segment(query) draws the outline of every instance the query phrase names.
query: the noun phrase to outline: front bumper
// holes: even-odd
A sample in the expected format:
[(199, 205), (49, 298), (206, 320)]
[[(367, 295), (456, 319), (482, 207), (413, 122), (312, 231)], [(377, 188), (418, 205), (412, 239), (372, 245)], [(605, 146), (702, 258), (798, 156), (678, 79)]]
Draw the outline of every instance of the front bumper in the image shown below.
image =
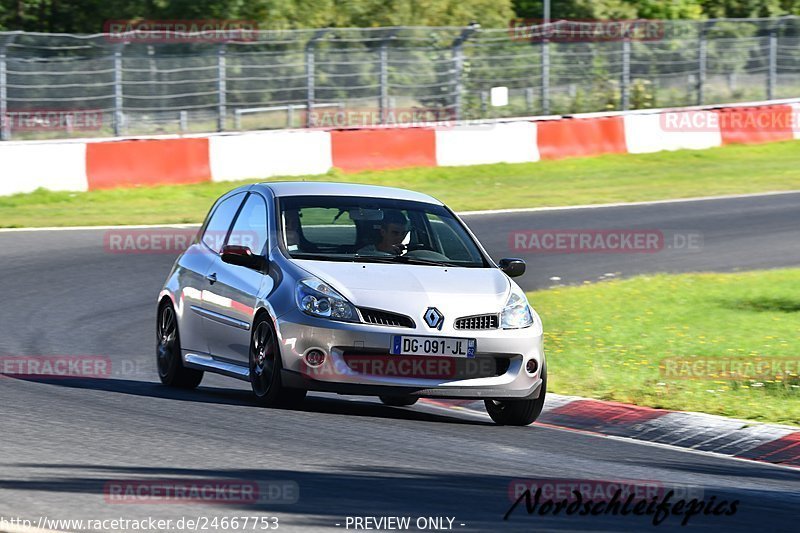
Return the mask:
[[(416, 328), (402, 328), (340, 322), (312, 317), (296, 310), (279, 317), (276, 323), (283, 366), (282, 381), (286, 387), (346, 394), (371, 395), (410, 395), (422, 397), (494, 399), (531, 399), (539, 397), (542, 382), (540, 376), (545, 361), (542, 343), (541, 329), (538, 325), (520, 330), (430, 330), (421, 325)], [(402, 361), (408, 356), (388, 355), (392, 335), (414, 335), (476, 338), (476, 356), (474, 360), (442, 361), (443, 366), (430, 365), (437, 371), (429, 373), (402, 372), (403, 368), (416, 368), (408, 361)], [(369, 371), (375, 367), (370, 365), (352, 366), (352, 355), (382, 358), (385, 363), (381, 368), (393, 367), (401, 370), (390, 375)], [(460, 372), (446, 370), (471, 361), (476, 368), (490, 361), (496, 371), (479, 373), (477, 378)], [(311, 350), (319, 350), (326, 354), (324, 363), (316, 368), (307, 365), (303, 356)], [(525, 370), (526, 364), (531, 358), (536, 360), (537, 371), (532, 375)]]

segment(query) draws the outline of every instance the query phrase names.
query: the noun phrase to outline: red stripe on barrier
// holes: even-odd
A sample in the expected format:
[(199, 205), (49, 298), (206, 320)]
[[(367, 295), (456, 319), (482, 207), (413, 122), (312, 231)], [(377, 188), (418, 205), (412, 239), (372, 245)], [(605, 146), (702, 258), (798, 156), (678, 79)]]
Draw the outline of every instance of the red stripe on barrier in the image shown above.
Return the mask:
[(757, 460), (772, 463), (782, 463), (797, 464), (798, 459), (800, 459), (800, 432), (795, 432), (773, 441), (767, 442), (736, 456), (738, 457)]
[(422, 166), (436, 166), (435, 130), (426, 128), (399, 128), (395, 129), (347, 130), (331, 132), (333, 166), (346, 171), (354, 171)]
[(615, 117), (592, 118), (586, 119), (567, 119), (537, 122), (539, 151), (541, 159), (557, 159), (573, 157), (591, 156), (612, 153), (627, 153), (625, 138), (623, 117)]
[(793, 131), (792, 124), (793, 108), (788, 105), (778, 105), (748, 108), (733, 108), (713, 110), (718, 116), (723, 144), (754, 144), (789, 140), (793, 139)]
[(668, 411), (617, 403), (588, 400), (577, 400), (542, 414), (539, 421), (559, 426), (563, 426), (577, 429), (592, 430), (615, 428), (624, 428), (643, 422), (661, 417), (669, 413)]
[(87, 144), (87, 173), (89, 190), (146, 185), (183, 184), (211, 181), (208, 138), (193, 138), (191, 139), (174, 139), (119, 141), (92, 143)]

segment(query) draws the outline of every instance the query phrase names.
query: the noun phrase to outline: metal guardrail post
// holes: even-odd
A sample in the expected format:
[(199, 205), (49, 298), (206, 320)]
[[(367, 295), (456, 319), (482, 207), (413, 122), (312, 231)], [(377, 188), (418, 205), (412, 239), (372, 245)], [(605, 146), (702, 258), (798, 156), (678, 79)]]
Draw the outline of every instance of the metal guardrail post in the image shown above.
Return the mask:
[(324, 37), (328, 30), (326, 29), (316, 30), (314, 35), (306, 45), (305, 56), (307, 85), (306, 90), (306, 107), (307, 111), (306, 122), (306, 127), (314, 127), (314, 122), (312, 114), (315, 102), (315, 50), (317, 41)]
[(631, 45), (631, 40), (627, 38), (622, 41), (622, 52), (623, 56), (622, 61), (621, 92), (621, 109), (625, 111), (629, 110), (630, 104), (630, 84), (631, 80), (630, 75)]
[(549, 41), (546, 37), (542, 40), (541, 49), (541, 97), (542, 115), (550, 115), (550, 45)]
[(217, 112), (218, 118), (217, 131), (221, 132), (225, 130), (226, 116), (227, 112), (226, 107), (227, 99), (226, 54), (225, 45), (223, 42), (218, 49), (217, 54), (218, 86), (218, 93)]
[(778, 34), (777, 27), (773, 25), (770, 30), (769, 35), (769, 48), (768, 65), (767, 88), (767, 99), (770, 100), (774, 99), (775, 91), (777, 83), (777, 44)]
[(458, 38), (453, 42), (452, 49), (452, 54), (454, 69), (454, 119), (457, 121), (462, 119), (463, 111), (463, 94), (464, 90), (463, 81), (463, 72), (464, 64), (463, 45), (470, 37), (480, 29), (480, 24), (473, 23), (464, 28)]
[(123, 124), (124, 120), (123, 111), (123, 77), (122, 54), (122, 44), (115, 48), (113, 57), (114, 67), (114, 103), (113, 126), (115, 136), (121, 136), (123, 133)]
[(706, 34), (707, 28), (707, 23), (703, 22), (700, 30), (698, 48), (698, 66), (697, 89), (697, 105), (703, 105), (707, 70), (707, 38)]
[(8, 122), (7, 93), (7, 73), (6, 52), (5, 47), (0, 47), (0, 141), (10, 140), (10, 130)]
[(313, 127), (314, 120), (312, 116), (315, 97), (315, 47), (312, 40), (306, 47), (306, 75), (307, 79), (306, 98), (306, 106), (307, 110), (306, 123), (306, 127)]
[(379, 50), (380, 63), (379, 84), (380, 88), (379, 103), (379, 110), (380, 124), (386, 124), (388, 108), (388, 45), (386, 41), (382, 41)]

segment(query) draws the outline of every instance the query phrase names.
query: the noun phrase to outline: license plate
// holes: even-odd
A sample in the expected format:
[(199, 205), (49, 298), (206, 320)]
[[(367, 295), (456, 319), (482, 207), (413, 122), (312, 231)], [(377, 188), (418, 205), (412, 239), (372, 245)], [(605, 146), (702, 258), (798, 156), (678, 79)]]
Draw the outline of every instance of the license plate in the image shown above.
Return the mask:
[(394, 355), (422, 355), (446, 357), (453, 357), (472, 358), (475, 356), (476, 344), (476, 339), (441, 337), (409, 336), (404, 336), (396, 335), (392, 337), (392, 343), (390, 349), (390, 353)]

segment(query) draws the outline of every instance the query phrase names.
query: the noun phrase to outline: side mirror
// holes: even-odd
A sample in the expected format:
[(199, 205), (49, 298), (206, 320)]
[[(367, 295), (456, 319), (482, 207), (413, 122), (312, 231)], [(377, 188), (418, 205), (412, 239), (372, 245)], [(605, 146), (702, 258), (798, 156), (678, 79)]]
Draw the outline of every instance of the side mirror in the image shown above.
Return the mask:
[(524, 260), (516, 258), (504, 258), (499, 261), (499, 266), (502, 271), (510, 277), (517, 277), (523, 275), (526, 270), (526, 264)]
[(264, 256), (254, 255), (248, 246), (234, 245), (226, 245), (222, 249), (221, 256), (222, 261), (228, 264), (237, 265), (256, 270), (263, 271), (267, 265), (267, 261)]

